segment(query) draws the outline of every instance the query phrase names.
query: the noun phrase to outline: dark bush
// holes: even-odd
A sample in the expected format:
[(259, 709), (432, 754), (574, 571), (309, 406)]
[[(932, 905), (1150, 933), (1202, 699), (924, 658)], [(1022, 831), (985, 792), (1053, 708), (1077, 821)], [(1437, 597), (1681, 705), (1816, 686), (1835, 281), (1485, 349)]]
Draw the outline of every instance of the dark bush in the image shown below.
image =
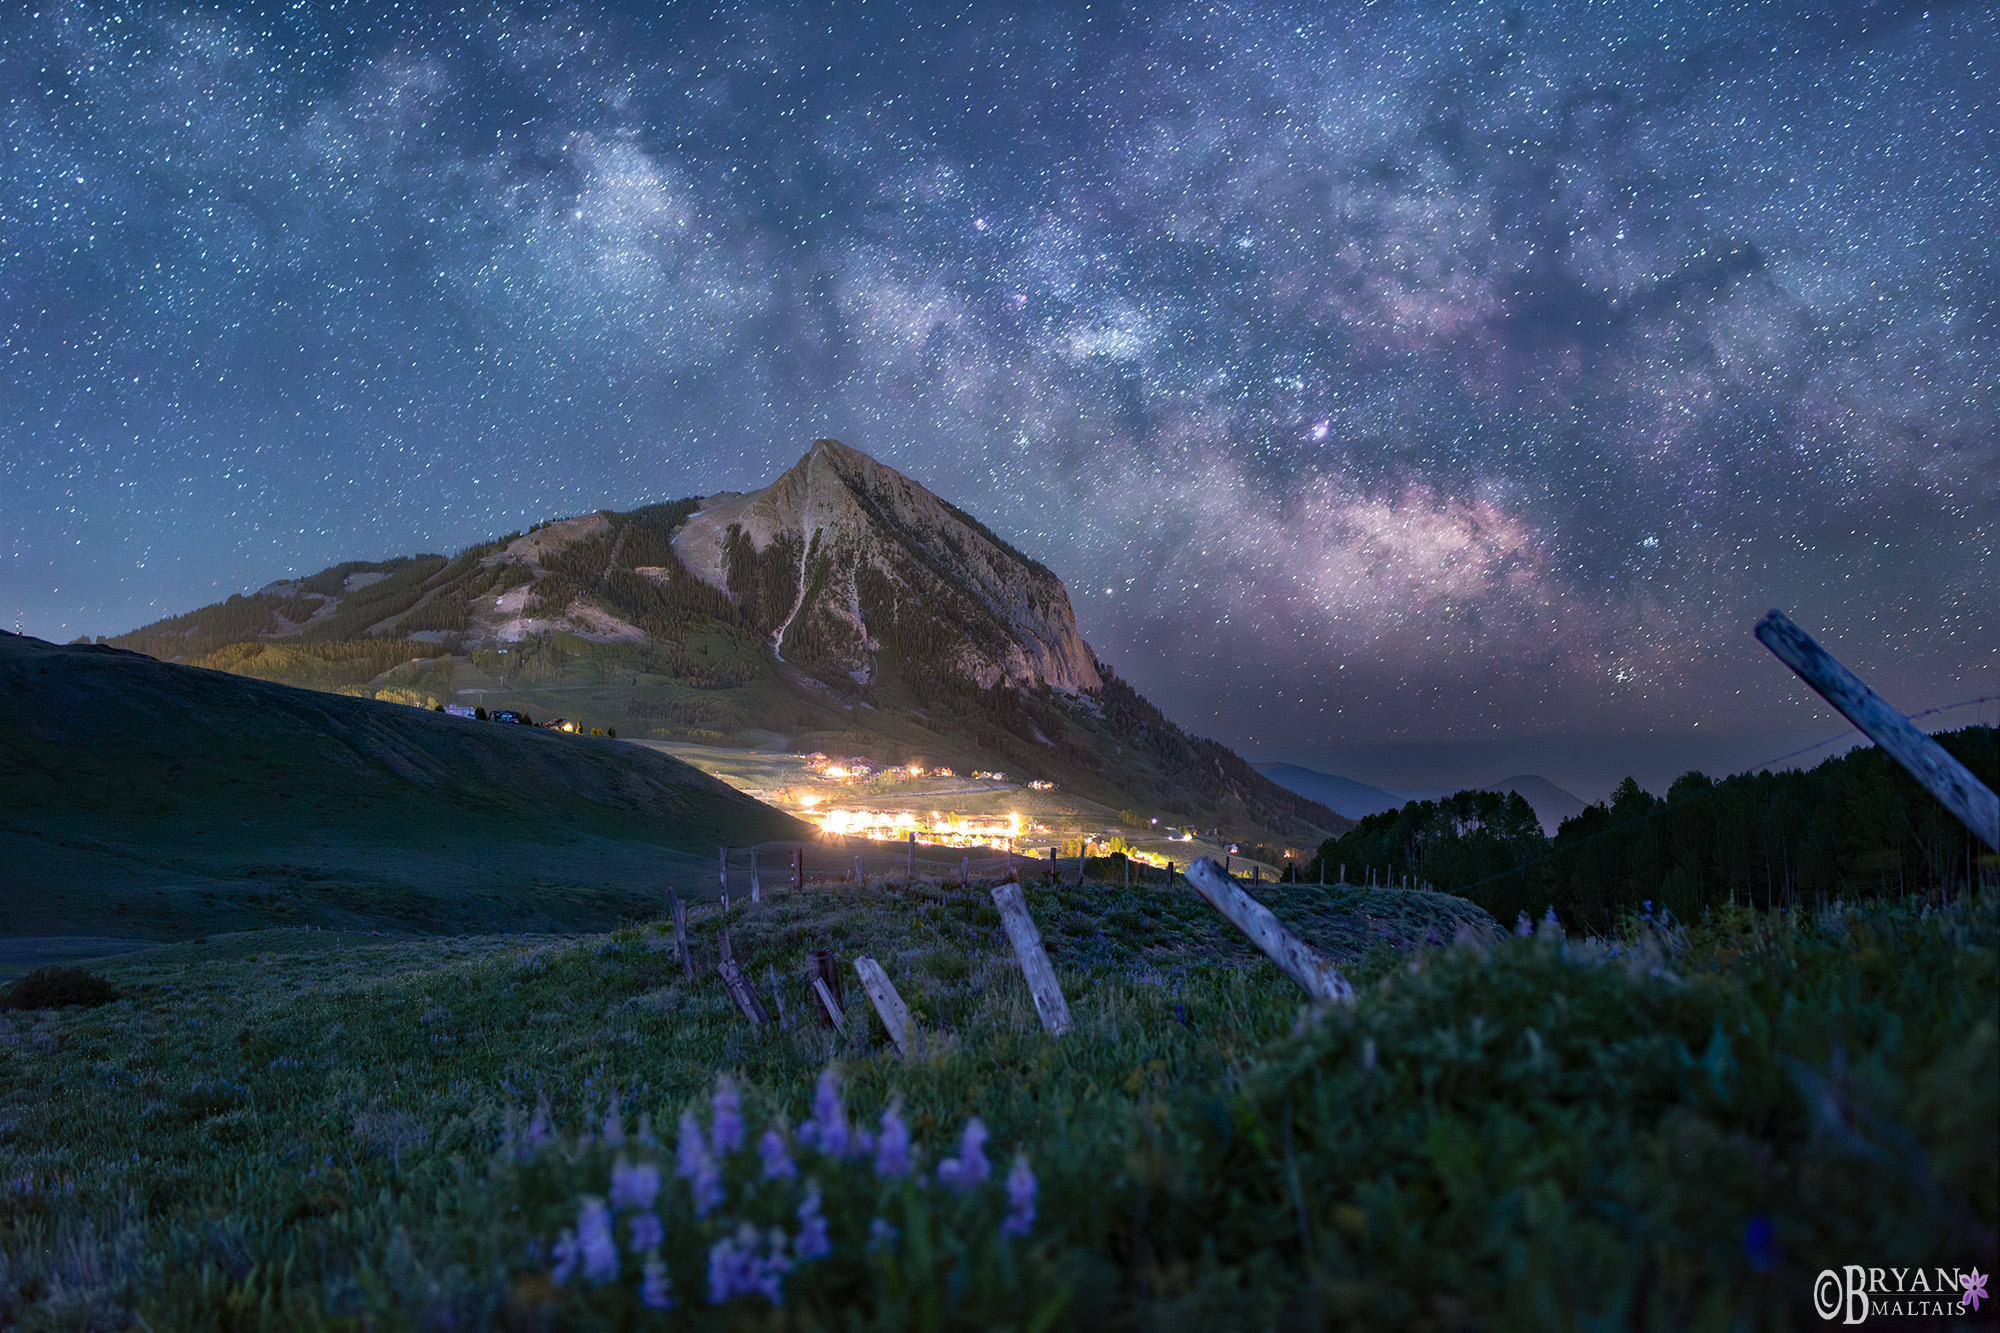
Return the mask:
[(117, 998), (117, 992), (107, 980), (77, 968), (43, 968), (16, 980), (0, 1000), (0, 1009), (45, 1009), (75, 1006), (93, 1007), (109, 1003)]

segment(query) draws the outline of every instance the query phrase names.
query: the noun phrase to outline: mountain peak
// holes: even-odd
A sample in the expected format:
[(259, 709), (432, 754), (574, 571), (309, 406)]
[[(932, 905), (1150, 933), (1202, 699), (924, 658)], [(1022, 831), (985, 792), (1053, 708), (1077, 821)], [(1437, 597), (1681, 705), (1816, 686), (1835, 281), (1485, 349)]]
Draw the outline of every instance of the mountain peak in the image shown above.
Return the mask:
[(1077, 631), (1073, 609), (1062, 580), (914, 480), (838, 440), (821, 439), (790, 469), (761, 491), (708, 497), (675, 538), (675, 551), (692, 574), (729, 595), (784, 658), (869, 681), (891, 662), (906, 670), (950, 672), (987, 686), (1045, 684), (1070, 692), (1101, 688), (1094, 656)]

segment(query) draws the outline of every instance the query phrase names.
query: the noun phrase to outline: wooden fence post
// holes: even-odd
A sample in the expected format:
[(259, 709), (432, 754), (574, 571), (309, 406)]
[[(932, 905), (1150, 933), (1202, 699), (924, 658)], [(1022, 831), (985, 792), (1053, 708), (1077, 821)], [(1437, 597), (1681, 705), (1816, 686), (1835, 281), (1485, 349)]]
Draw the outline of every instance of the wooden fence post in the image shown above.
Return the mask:
[(886, 973), (871, 955), (862, 955), (855, 960), (854, 966), (873, 1005), (901, 1054), (906, 1060), (921, 1057), (924, 1051), (923, 1039), (908, 1010)]
[(718, 963), (717, 969), (731, 997), (745, 1018), (754, 1024), (762, 1024), (769, 1021), (739, 965), (733, 960), (726, 957)]
[(750, 898), (753, 903), (761, 902), (761, 887), (757, 846), (753, 846), (749, 849), (750, 855)]
[(1165, 870), (1167, 885), (1171, 887), (1174, 879), (1175, 871), (1175, 867), (1173, 862), (1170, 860), (1166, 862)]
[(726, 909), (728, 901), (728, 891), (729, 887), (727, 858), (729, 850), (726, 846), (719, 848), (719, 884), (721, 900)]
[(1211, 858), (1203, 857), (1190, 864), (1186, 872), (1187, 881), (1221, 914), (1238, 928), (1288, 976), (1315, 1000), (1323, 1002), (1350, 1002), (1354, 996), (1352, 987), (1332, 962), (1290, 934), (1266, 907), (1234, 884)]
[(1072, 1030), (1072, 1020), (1038, 931), (1026, 907), (1024, 892), (1018, 883), (995, 886), (992, 896), (1021, 967), (1043, 1027), (1053, 1036), (1060, 1036)]
[(669, 889), (669, 901), (676, 953), (689, 979), (694, 978), (694, 970), (688, 945), (686, 925), (686, 906), (675, 891)]
[(2000, 799), (1962, 764), (1885, 701), (1786, 616), (1774, 608), (1755, 627), (1756, 638), (1908, 772), (1990, 848), (2000, 853)]
[(830, 1025), (839, 1033), (844, 1035), (844, 1016), (840, 1003), (829, 988), (826, 980), (816, 974), (811, 980), (816, 999), (819, 1001), (822, 1027)]
[(916, 870), (915, 864), (916, 842), (916, 833), (912, 831), (908, 834), (907, 847), (907, 860), (906, 879), (914, 881)]
[(1124, 883), (1124, 888), (1128, 891), (1131, 887), (1131, 859), (1128, 853), (1124, 859), (1123, 875)]
[(804, 886), (803, 857), (803, 847), (795, 847), (792, 855), (794, 886), (795, 890), (802, 891)]
[(854, 859), (854, 876), (857, 887), (865, 882), (862, 855), (856, 855)]
[(961, 890), (969, 889), (969, 855), (961, 860)]
[(840, 981), (840, 975), (830, 949), (815, 949), (810, 957), (810, 974), (814, 979), (816, 992), (824, 990), (826, 999), (822, 1006), (821, 1026), (841, 1027), (838, 1018), (844, 998)]

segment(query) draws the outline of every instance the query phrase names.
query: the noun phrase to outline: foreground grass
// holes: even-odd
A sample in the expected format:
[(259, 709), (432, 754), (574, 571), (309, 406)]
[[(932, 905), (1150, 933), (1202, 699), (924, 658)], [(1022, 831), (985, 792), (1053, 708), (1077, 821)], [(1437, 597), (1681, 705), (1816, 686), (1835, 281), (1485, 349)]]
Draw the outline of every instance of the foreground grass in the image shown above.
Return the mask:
[[(729, 924), (734, 954), (761, 986), (774, 974), (794, 1016), (806, 1010), (805, 957), (816, 946), (880, 959), (932, 1038), (929, 1058), (905, 1065), (888, 1049), (849, 972), (850, 1032), (748, 1027), (713, 980), (719, 917), (693, 921), (702, 974), (687, 982), (658, 927), (594, 936), (379, 940), (314, 932), (261, 932), (157, 951), (107, 970), (127, 997), (105, 1008), (6, 1017), (0, 1039), (0, 1324), (57, 1328), (563, 1327), (928, 1328), (975, 1327), (1778, 1327), (1809, 1322), (1812, 1275), (1844, 1263), (1994, 1268), (2000, 1098), (1994, 899), (1934, 910), (1892, 903), (1816, 916), (1720, 916), (1685, 934), (1637, 922), (1616, 945), (1502, 937), (1458, 901), (1432, 895), (1273, 893), (1296, 930), (1346, 957), (1363, 993), (1353, 1009), (1315, 1016), (1188, 893), (1030, 890), (1079, 1024), (1068, 1039), (1044, 1039), (985, 893), (892, 886), (741, 907)], [(894, 1100), (933, 1170), (974, 1115), (990, 1130), (994, 1180), (962, 1196), (789, 1140), (801, 1179), (764, 1180), (753, 1147), (766, 1126), (804, 1126), (828, 1066), (842, 1070), (846, 1108), (871, 1128)], [(641, 1257), (561, 1282), (560, 1234), (581, 1229), (623, 1165), (662, 1169), (657, 1284), (671, 1283), (672, 1312), (645, 1309)], [(798, 1254), (810, 1177), (834, 1252), (793, 1269), (776, 1310), (761, 1295), (710, 1305), (709, 1259), (742, 1225), (781, 1226)], [(745, 1149), (718, 1155), (724, 1203), (698, 1210), (677, 1170), (687, 1109), (712, 1136), (710, 1096), (724, 1072), (742, 1089)], [(1019, 1147), (1039, 1181), (1028, 1235), (1001, 1236), (1009, 1163)]]

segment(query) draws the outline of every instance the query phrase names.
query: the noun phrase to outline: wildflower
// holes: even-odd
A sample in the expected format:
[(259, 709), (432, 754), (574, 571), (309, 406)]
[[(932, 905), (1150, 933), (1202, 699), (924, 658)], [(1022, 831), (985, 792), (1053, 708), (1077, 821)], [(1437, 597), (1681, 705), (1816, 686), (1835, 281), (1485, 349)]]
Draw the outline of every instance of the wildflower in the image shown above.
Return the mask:
[(1563, 933), (1561, 925), (1551, 905), (1547, 909), (1539, 925), (1538, 934), (1548, 938), (1560, 938)]
[(615, 1279), (618, 1275), (619, 1259), (612, 1233), (612, 1220), (610, 1211), (603, 1201), (595, 1198), (585, 1198), (578, 1214), (576, 1247), (581, 1257), (584, 1277), (595, 1286)]
[(697, 1217), (704, 1217), (722, 1203), (726, 1197), (720, 1173), (692, 1113), (684, 1113), (680, 1123), (676, 1174), (689, 1180)]
[(603, 1142), (608, 1146), (614, 1148), (622, 1146), (624, 1139), (622, 1124), (621, 1103), (619, 1095), (614, 1093), (607, 1109), (602, 1132)]
[(1760, 1214), (1752, 1217), (1746, 1226), (1742, 1239), (1742, 1247), (1751, 1270), (1759, 1272), (1768, 1271), (1776, 1265), (1778, 1258), (1778, 1248), (1774, 1228), (1768, 1216)]
[(738, 1094), (731, 1079), (724, 1075), (719, 1080), (712, 1099), (713, 1115), (711, 1130), (711, 1149), (714, 1155), (719, 1157), (742, 1148), (744, 1137)]
[(830, 1067), (821, 1075), (816, 1092), (813, 1120), (800, 1127), (798, 1137), (801, 1142), (833, 1157), (845, 1156), (849, 1146), (850, 1131), (839, 1091), (839, 1077), (836, 1069)]
[(1019, 1153), (1016, 1157), (1006, 1183), (1009, 1205), (1008, 1214), (1001, 1226), (1001, 1234), (1011, 1236), (1026, 1236), (1030, 1231), (1036, 1218), (1035, 1200), (1038, 1190), (1038, 1183), (1025, 1153)]
[(664, 1238), (664, 1229), (660, 1218), (653, 1212), (645, 1212), (634, 1215), (630, 1220), (630, 1249), (636, 1253), (648, 1251), (658, 1246)]
[(989, 1134), (979, 1117), (973, 1117), (967, 1123), (962, 1133), (958, 1156), (939, 1161), (937, 1169), (938, 1181), (963, 1195), (991, 1177), (991, 1165), (982, 1148)]
[(761, 1295), (774, 1306), (782, 1305), (782, 1279), (794, 1264), (783, 1252), (783, 1233), (774, 1227), (768, 1235), (766, 1253), (759, 1254), (759, 1235), (749, 1223), (742, 1223), (735, 1236), (718, 1240), (709, 1252), (709, 1303), (719, 1306), (738, 1296)]
[(564, 1229), (553, 1248), (554, 1263), (550, 1271), (551, 1281), (559, 1285), (567, 1282), (575, 1273), (580, 1256), (576, 1234), (568, 1229)]
[(881, 1118), (881, 1133), (875, 1144), (874, 1163), (877, 1175), (886, 1178), (899, 1178), (908, 1174), (910, 1167), (910, 1136), (908, 1128), (900, 1114), (900, 1100), (896, 1100), (884, 1111)]
[(799, 1262), (807, 1262), (827, 1257), (832, 1252), (827, 1221), (820, 1211), (821, 1194), (816, 1181), (811, 1187), (808, 1196), (798, 1209), (796, 1215), (800, 1223), (800, 1230), (794, 1246)]
[(659, 1169), (651, 1164), (632, 1166), (621, 1157), (615, 1162), (611, 1175), (609, 1202), (613, 1208), (643, 1210), (652, 1208), (661, 1184)]
[(1514, 927), (1514, 933), (1521, 937), (1531, 937), (1534, 933), (1534, 924), (1524, 911), (1519, 911), (1517, 915), (1517, 920)]
[(760, 1141), (758, 1151), (763, 1164), (763, 1176), (764, 1180), (796, 1179), (796, 1167), (790, 1156), (783, 1136), (776, 1128), (766, 1130)]
[(878, 1216), (871, 1220), (868, 1246), (869, 1250), (886, 1249), (893, 1249), (899, 1236), (899, 1230), (885, 1219)]
[(640, 1303), (647, 1309), (663, 1311), (672, 1308), (671, 1284), (663, 1264), (657, 1256), (652, 1256), (645, 1262), (640, 1292)]

